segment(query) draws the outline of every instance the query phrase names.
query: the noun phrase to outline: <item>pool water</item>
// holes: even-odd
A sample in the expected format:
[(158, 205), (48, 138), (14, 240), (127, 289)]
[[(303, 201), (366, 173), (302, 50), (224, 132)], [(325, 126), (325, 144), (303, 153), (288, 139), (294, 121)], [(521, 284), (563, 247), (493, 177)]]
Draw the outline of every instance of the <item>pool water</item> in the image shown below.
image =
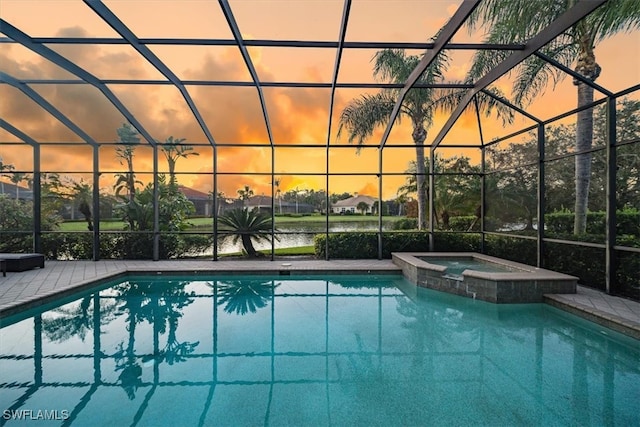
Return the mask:
[(486, 272), (514, 272), (514, 269), (500, 264), (488, 262), (476, 259), (470, 257), (466, 258), (446, 258), (424, 257), (419, 258), (429, 263), (448, 267), (445, 273), (455, 275), (462, 275), (463, 271), (467, 269)]
[(104, 426), (135, 426), (372, 425), (396, 426), (427, 425), (640, 425), (640, 343), (545, 305), (497, 305), (414, 287), (400, 276), (235, 276), (213, 277), (131, 277), (67, 302), (2, 320), (0, 332), (0, 424), (25, 425), (37, 416), (53, 418), (53, 425)]

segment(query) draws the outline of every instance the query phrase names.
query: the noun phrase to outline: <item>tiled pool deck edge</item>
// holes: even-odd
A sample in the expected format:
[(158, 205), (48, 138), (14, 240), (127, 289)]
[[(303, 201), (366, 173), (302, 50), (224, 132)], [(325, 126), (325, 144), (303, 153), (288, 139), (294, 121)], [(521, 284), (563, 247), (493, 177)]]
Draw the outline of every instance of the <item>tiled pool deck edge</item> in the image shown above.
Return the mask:
[[(0, 318), (11, 316), (25, 309), (39, 306), (100, 285), (100, 284), (126, 274), (182, 274), (186, 273), (207, 274), (269, 274), (278, 273), (296, 275), (325, 273), (340, 274), (401, 274), (401, 269), (389, 260), (338, 260), (324, 261), (320, 260), (232, 261), (192, 261), (188, 260), (170, 261), (47, 261), (45, 269), (36, 269), (18, 273), (7, 273), (7, 277), (0, 277)], [(640, 340), (640, 303), (609, 295), (599, 291), (578, 286), (578, 292), (574, 294), (546, 294), (543, 302), (634, 338)]]
[[(567, 298), (567, 295), (561, 294), (547, 294), (543, 297), (545, 303), (562, 310), (570, 313), (587, 320), (631, 337), (640, 341), (640, 323), (624, 317), (592, 307), (588, 305), (577, 302), (572, 298)], [(616, 297), (607, 296), (611, 299)]]

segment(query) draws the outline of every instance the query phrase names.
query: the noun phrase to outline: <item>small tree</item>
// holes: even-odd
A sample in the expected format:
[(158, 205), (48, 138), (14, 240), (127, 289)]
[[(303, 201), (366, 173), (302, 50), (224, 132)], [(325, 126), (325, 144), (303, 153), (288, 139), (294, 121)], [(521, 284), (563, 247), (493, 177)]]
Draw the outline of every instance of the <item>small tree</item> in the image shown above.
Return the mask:
[(255, 209), (251, 210), (244, 208), (230, 210), (224, 213), (219, 219), (220, 224), (233, 234), (226, 235), (225, 238), (230, 238), (234, 244), (241, 241), (246, 254), (250, 257), (257, 257), (258, 254), (253, 245), (253, 240), (271, 242), (270, 234), (271, 236), (272, 218), (268, 215)]
[(356, 207), (358, 211), (360, 211), (363, 216), (367, 211), (368, 211), (370, 206), (366, 202), (362, 201), (358, 203)]
[(82, 180), (78, 183), (76, 182), (72, 182), (72, 186), (74, 205), (78, 210), (84, 216), (87, 223), (87, 227), (89, 231), (93, 231), (93, 217), (91, 208), (92, 200), (92, 190), (90, 186)]

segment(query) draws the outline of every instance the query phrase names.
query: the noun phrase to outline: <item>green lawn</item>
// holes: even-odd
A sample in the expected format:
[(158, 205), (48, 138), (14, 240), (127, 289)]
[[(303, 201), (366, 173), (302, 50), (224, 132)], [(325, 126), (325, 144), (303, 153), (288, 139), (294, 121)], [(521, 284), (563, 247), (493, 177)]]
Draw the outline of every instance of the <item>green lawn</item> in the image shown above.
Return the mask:
[[(326, 223), (326, 217), (321, 215), (309, 215), (307, 216), (294, 217), (286, 216), (276, 216), (275, 221), (277, 226), (281, 226), (301, 224), (316, 224), (321, 225)], [(333, 215), (329, 217), (329, 222), (348, 222), (355, 223), (360, 222), (373, 223), (377, 223), (379, 217), (375, 216), (353, 215)], [(82, 221), (65, 221), (60, 226), (60, 231), (88, 231), (86, 222)], [(124, 229), (124, 223), (121, 221), (101, 221), (100, 226), (100, 231), (119, 231)], [(193, 228), (208, 228), (212, 227), (212, 218), (192, 218), (187, 221), (193, 225)], [(383, 216), (383, 221), (386, 222), (396, 221), (405, 217), (391, 216)]]
[[(60, 231), (88, 231), (87, 227), (87, 223), (84, 221), (64, 221), (60, 226)], [(122, 231), (124, 228), (124, 222), (120, 221), (100, 221), (100, 231)]]
[[(315, 255), (315, 251), (314, 246), (300, 246), (302, 247), (284, 248), (276, 248), (274, 252), (275, 256), (286, 256), (309, 255)], [(238, 252), (237, 253), (219, 254), (220, 258), (235, 256), (239, 256), (242, 254)], [(270, 256), (271, 250), (261, 250), (257, 252), (259, 252), (266, 256)]]

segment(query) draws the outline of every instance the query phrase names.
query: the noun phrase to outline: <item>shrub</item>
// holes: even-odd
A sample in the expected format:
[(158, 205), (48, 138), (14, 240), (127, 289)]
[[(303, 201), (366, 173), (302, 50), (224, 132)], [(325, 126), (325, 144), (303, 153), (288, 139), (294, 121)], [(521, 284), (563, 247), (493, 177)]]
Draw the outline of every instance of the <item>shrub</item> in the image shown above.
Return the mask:
[[(640, 237), (640, 212), (629, 210), (625, 210), (616, 212), (617, 234), (623, 235), (628, 234)], [(546, 231), (554, 233), (573, 233), (574, 213), (570, 212), (556, 212), (545, 215)], [(587, 234), (605, 235), (606, 231), (606, 212), (588, 212), (587, 217)]]
[(473, 230), (477, 231), (480, 230), (480, 221), (473, 214), (468, 216), (455, 216), (450, 218), (449, 221), (450, 229), (453, 231), (467, 231), (473, 225)]
[(398, 220), (393, 223), (393, 230), (416, 230), (418, 227), (417, 222), (417, 218), (403, 218)]
[(534, 266), (537, 264), (537, 244), (536, 240), (505, 236), (489, 235), (485, 239), (485, 253), (489, 255)]
[[(100, 259), (153, 259), (153, 235), (149, 233), (100, 233)], [(88, 260), (93, 258), (93, 234), (89, 232), (82, 232), (78, 233), (45, 233), (42, 237), (42, 253), (49, 259), (59, 259)], [(159, 244), (159, 259), (165, 259), (187, 257), (192, 257), (212, 247), (212, 239), (209, 235), (189, 234), (161, 234)]]
[(633, 299), (640, 302), (640, 254), (638, 253), (617, 251), (617, 262), (615, 288), (616, 293)]
[[(574, 215), (572, 212), (565, 211), (546, 214), (545, 219), (546, 232), (552, 235), (557, 233), (568, 234), (573, 233), (574, 219)], [(628, 209), (616, 212), (617, 235), (629, 235), (640, 237), (640, 212), (632, 209)], [(606, 216), (605, 212), (589, 212), (587, 215), (587, 234), (601, 235), (605, 235), (606, 229)], [(467, 231), (475, 219), (475, 216), (455, 216), (450, 218), (449, 222), (451, 230), (456, 231)], [(493, 218), (485, 218), (487, 230), (495, 230), (498, 224), (492, 224)], [(476, 231), (479, 230), (480, 222), (478, 221), (472, 230)]]
[[(374, 232), (357, 232), (329, 234), (329, 252), (330, 258), (339, 259), (374, 259), (378, 257), (378, 234)], [(382, 240), (382, 258), (391, 258), (391, 252), (416, 252), (429, 250), (429, 233), (415, 231), (417, 232), (395, 232), (383, 233)], [(436, 233), (434, 242), (438, 251), (479, 251), (479, 235), (475, 234), (447, 233)], [(315, 254), (320, 258), (325, 258), (326, 250), (326, 234), (319, 234), (314, 237)]]

